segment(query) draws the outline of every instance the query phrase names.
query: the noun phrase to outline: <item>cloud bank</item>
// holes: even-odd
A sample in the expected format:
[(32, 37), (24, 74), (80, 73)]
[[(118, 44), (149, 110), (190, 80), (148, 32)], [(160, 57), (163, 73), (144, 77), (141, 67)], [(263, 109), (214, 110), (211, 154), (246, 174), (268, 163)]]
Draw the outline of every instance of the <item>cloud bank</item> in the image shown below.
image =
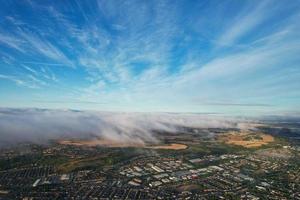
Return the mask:
[(46, 143), (50, 140), (63, 139), (87, 139), (99, 137), (125, 143), (134, 141), (142, 143), (146, 142), (150, 142), (154, 143), (159, 142), (153, 133), (153, 130), (176, 132), (179, 127), (212, 128), (240, 128), (242, 124), (242, 120), (238, 120), (231, 118), (225, 118), (220, 116), (204, 114), (183, 114), (161, 113), (120, 113), (70, 110), (27, 109), (20, 109), (0, 108), (0, 147), (17, 144), (23, 142), (42, 143)]

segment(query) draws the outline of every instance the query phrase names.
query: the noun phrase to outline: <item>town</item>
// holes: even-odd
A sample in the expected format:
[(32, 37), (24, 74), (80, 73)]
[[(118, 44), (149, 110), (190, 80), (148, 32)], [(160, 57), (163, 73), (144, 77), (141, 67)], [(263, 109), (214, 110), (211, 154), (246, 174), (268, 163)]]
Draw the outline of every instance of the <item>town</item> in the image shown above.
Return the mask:
[[(114, 148), (65, 145), (54, 143), (47, 146), (29, 144), (13, 149), (1, 150), (0, 197), (4, 199), (116, 199), (254, 199), (300, 199), (300, 171), (299, 146), (295, 144), (289, 144), (286, 140), (280, 139), (279, 141), (260, 148), (246, 148), (223, 144), (227, 151), (218, 151), (214, 148), (220, 148), (221, 144), (217, 144), (204, 153), (194, 148), (191, 143), (189, 148), (184, 150), (164, 150), (129, 148)], [(213, 141), (206, 141), (201, 145), (204, 145)]]

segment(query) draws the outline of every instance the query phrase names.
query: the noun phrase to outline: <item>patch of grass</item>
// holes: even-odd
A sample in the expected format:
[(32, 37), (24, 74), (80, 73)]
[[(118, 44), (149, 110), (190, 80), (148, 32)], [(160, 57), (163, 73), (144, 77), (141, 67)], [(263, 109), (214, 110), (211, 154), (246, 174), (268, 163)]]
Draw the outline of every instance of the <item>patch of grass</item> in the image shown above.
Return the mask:
[(121, 150), (123, 151), (116, 150), (116, 151), (104, 154), (100, 154), (95, 156), (85, 158), (75, 159), (71, 159), (66, 162), (59, 165), (58, 166), (58, 170), (62, 172), (69, 172), (86, 169), (95, 169), (93, 170), (102, 169), (108, 167), (110, 167), (120, 162), (128, 160), (133, 157), (136, 156), (136, 152), (129, 152), (125, 149)]
[(55, 155), (56, 156), (52, 155), (48, 155), (50, 156), (42, 156), (37, 162), (37, 164), (42, 165), (50, 165), (57, 166), (67, 162), (70, 160), (69, 158), (65, 156)]
[(90, 168), (88, 169), (94, 168), (98, 168), (103, 166), (107, 164), (107, 160), (105, 156), (101, 155), (100, 156), (88, 157), (89, 158), (76, 159), (72, 159), (59, 165), (58, 166), (58, 170), (62, 172), (69, 172), (74, 171), (79, 169), (83, 169)]

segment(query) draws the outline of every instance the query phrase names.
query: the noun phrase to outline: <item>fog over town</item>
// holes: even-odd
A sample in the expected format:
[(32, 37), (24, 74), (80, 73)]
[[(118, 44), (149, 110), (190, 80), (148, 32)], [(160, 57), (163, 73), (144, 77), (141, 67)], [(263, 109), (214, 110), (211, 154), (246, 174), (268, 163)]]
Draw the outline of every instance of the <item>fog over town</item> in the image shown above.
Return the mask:
[(0, 111), (0, 128), (1, 132), (0, 145), (16, 144), (20, 142), (46, 143), (54, 139), (86, 139), (98, 137), (124, 142), (135, 140), (141, 142), (151, 142), (158, 143), (157, 139), (153, 135), (153, 131), (160, 131), (177, 132), (182, 127), (209, 128), (249, 128), (246, 123), (251, 121), (249, 120), (233, 117), (226, 117), (216, 114), (193, 114), (171, 113), (126, 113), (87, 111), (65, 110), (33, 109), (6, 109), (2, 108)]

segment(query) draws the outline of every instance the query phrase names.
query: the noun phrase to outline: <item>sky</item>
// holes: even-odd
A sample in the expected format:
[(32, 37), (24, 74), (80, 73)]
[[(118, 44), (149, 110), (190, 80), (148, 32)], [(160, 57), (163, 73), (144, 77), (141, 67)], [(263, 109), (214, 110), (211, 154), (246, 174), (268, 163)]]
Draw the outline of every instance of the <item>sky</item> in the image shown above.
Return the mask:
[(233, 0), (198, 0), (145, 1), (91, 0), (87, 1), (71, 0), (6, 0), (1, 2), (0, 13), (0, 107), (25, 108), (71, 109), (128, 112), (181, 112), (259, 115), (264, 114), (300, 114), (300, 0), (251, 0), (247, 1)]

